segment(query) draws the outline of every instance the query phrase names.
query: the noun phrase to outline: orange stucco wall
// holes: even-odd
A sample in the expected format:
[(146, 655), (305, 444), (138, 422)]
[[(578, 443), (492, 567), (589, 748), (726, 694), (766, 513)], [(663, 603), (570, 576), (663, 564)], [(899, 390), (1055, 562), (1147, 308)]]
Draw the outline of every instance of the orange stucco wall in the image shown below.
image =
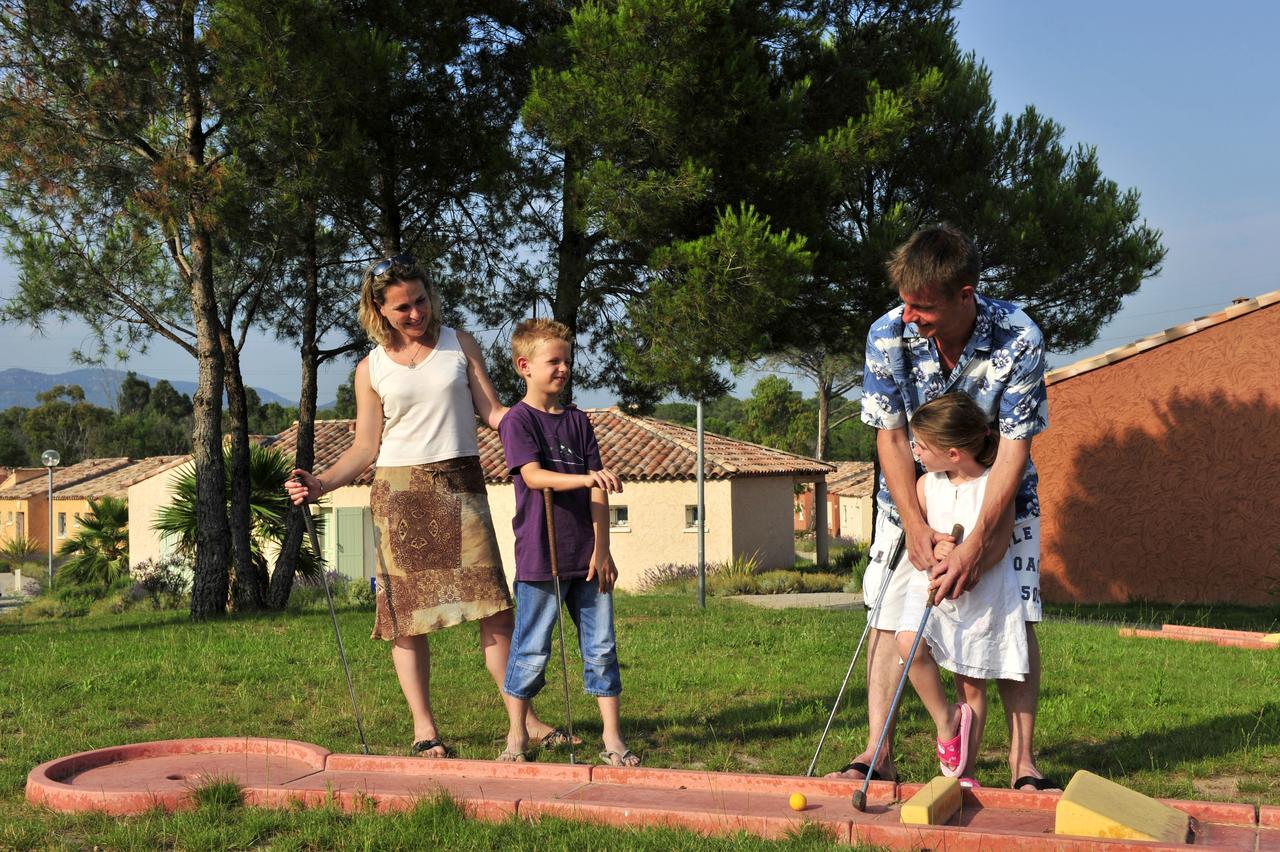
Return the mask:
[(1050, 427), (1034, 441), (1033, 454), (1041, 476), (1043, 596), (1053, 602), (1126, 602), (1279, 604), (1280, 592), (1280, 382), (1275, 353), (1280, 334), (1280, 304), (1274, 304), (1108, 365), (1049, 385)]

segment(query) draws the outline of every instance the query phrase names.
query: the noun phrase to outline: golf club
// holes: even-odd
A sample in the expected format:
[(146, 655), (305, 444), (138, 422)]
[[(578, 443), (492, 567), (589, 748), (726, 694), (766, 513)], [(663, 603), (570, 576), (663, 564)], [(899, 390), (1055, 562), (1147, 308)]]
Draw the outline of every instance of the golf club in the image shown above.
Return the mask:
[[(925, 609), (920, 621), (882, 730), (869, 764), (870, 769), (863, 781), (862, 787), (852, 793), (852, 806), (861, 813), (866, 811), (867, 793), (878, 759), (892, 727), (892, 721), (896, 715), (911, 668), (934, 604), (934, 591), (928, 591)], [(956, 524), (950, 533), (958, 544), (963, 534), (963, 525)]]
[(855, 649), (845, 676), (835, 700), (811, 762), (804, 776), (809, 777), (813, 775), (827, 736), (832, 725), (858, 658), (866, 641), (873, 624), (877, 618), (886, 589), (898, 562), (905, 542), (905, 531), (899, 530), (895, 543), (892, 548), (887, 565), (887, 570), (881, 583), (875, 605), (870, 612), (860, 639)]
[[(349, 666), (347, 661), (326, 573), (322, 571), (321, 578), (336, 639), (342, 667), (345, 674), (356, 724), (364, 754), (370, 754), (364, 731)], [(309, 537), (313, 553), (319, 561), (321, 553), (314, 521), (306, 501), (297, 507), (301, 510)]]
[(562, 672), (562, 677), (568, 738), (569, 760), (571, 764), (575, 763), (571, 711), (561, 604), (561, 590), (558, 569), (557, 547), (553, 515), (553, 490), (548, 488), (543, 491), (548, 538), (550, 563), (556, 601), (556, 621), (558, 630)]

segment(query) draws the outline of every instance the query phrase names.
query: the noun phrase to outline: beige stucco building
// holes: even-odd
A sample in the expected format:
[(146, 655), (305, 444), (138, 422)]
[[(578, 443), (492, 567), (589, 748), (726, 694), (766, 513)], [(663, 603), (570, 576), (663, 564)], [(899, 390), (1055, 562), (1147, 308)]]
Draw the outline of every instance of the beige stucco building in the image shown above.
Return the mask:
[[(47, 551), (50, 542), (49, 481), (48, 469), (43, 468), (16, 468), (0, 486), (0, 545), (21, 536), (36, 543), (42, 551)], [(55, 553), (65, 539), (74, 534), (78, 517), (88, 512), (87, 501), (59, 503), (60, 492), (131, 465), (128, 458), (85, 459), (73, 465), (53, 468), (52, 487), (54, 493), (53, 546)]]
[[(691, 428), (623, 413), (615, 409), (587, 410), (595, 429), (604, 464), (623, 479), (624, 492), (611, 496), (611, 550), (619, 570), (619, 588), (634, 589), (646, 571), (664, 563), (694, 564), (697, 560), (696, 491), (696, 436)], [(712, 563), (755, 554), (764, 568), (791, 567), (795, 562), (791, 519), (794, 484), (825, 476), (831, 466), (807, 458), (719, 436), (705, 436), (706, 559)], [(318, 511), (322, 519), (322, 548), (328, 563), (347, 576), (368, 578), (375, 574), (374, 532), (369, 505), (372, 467), (351, 484), (328, 493)], [(478, 437), (491, 511), (509, 580), (514, 576), (514, 488), (505, 469), (500, 441), (492, 430), (479, 429)], [(165, 548), (150, 528), (157, 509), (167, 501), (169, 472), (162, 472), (129, 488), (132, 561), (163, 555)], [(321, 473), (351, 445), (354, 437), (354, 420), (316, 422), (316, 470)], [(296, 446), (296, 425), (270, 443), (277, 450), (292, 456)]]
[[(832, 462), (836, 471), (826, 477), (826, 494), (828, 506), (826, 515), (828, 532), (831, 536), (856, 540), (870, 541), (872, 534), (872, 517), (874, 493), (874, 466), (871, 462), (851, 461)], [(816, 485), (808, 485), (795, 495), (793, 510), (795, 531), (812, 530), (816, 521), (813, 516), (816, 492)]]

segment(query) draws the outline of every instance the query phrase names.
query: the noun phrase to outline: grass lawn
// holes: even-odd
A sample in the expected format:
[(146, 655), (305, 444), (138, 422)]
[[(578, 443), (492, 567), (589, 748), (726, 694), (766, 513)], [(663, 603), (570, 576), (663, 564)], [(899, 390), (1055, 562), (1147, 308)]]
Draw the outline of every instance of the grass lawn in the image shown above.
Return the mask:
[[(75, 751), (164, 738), (247, 735), (296, 738), (339, 752), (357, 753), (359, 745), (326, 611), (317, 609), (267, 617), (243, 617), (192, 625), (182, 613), (144, 612), (30, 623), (0, 618), (0, 848), (423, 848), (740, 848), (823, 848), (822, 837), (802, 835), (783, 845), (745, 839), (707, 840), (678, 831), (646, 830), (627, 833), (564, 822), (483, 824), (465, 822), (449, 802), (430, 803), (400, 816), (345, 815), (330, 811), (272, 812), (209, 805), (189, 814), (122, 819), (51, 814), (28, 807), (22, 797), (26, 773), (37, 763)], [(1040, 630), (1045, 675), (1037, 739), (1042, 769), (1065, 782), (1076, 769), (1088, 768), (1151, 795), (1280, 804), (1280, 653), (1117, 637), (1112, 621), (1180, 622), (1276, 631), (1277, 611), (1140, 608), (1059, 610)], [(652, 766), (790, 774), (804, 772), (863, 623), (862, 613), (759, 609), (712, 597), (703, 613), (689, 597), (620, 596), (617, 607), (624, 684), (623, 713), (628, 743)], [(474, 627), (464, 626), (434, 636), (433, 704), (444, 732), (463, 758), (491, 759), (500, 749), (506, 720), (495, 689), (482, 666)], [(367, 639), (372, 613), (348, 607), (339, 616), (372, 751), (405, 754), (413, 732), (384, 644)], [(918, 701), (908, 693), (898, 735), (899, 768), (906, 780), (926, 780), (935, 774), (929, 721)], [(854, 686), (824, 751), (820, 772), (838, 768), (865, 740), (863, 689)], [(989, 786), (1007, 784), (1006, 733), (993, 689), (993, 711), (977, 777)], [(583, 755), (598, 751), (599, 725), (593, 701), (574, 688), (574, 726), (587, 740)], [(559, 722), (558, 665), (554, 661), (539, 709), (549, 721)]]

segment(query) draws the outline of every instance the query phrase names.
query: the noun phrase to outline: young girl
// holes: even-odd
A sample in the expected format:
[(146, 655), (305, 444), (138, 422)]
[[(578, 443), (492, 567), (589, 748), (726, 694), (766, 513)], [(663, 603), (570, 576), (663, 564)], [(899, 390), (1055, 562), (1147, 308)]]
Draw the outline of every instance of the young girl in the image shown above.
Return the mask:
[[(1024, 680), (1029, 670), (1027, 640), (1018, 584), (1007, 549), (998, 562), (983, 573), (977, 585), (954, 600), (936, 602), (908, 676), (937, 728), (937, 751), (943, 775), (960, 778), (965, 786), (980, 786), (971, 777), (986, 717), (986, 679)], [(932, 529), (949, 532), (956, 523), (968, 531), (975, 526), (983, 501), (989, 469), (996, 456), (999, 435), (990, 428), (985, 414), (967, 394), (952, 392), (922, 405), (910, 420), (915, 456), (927, 472), (917, 480), (918, 500)], [(901, 657), (907, 658), (928, 599), (934, 592), (934, 584), (924, 571), (913, 573), (897, 634)], [(941, 681), (939, 666), (955, 673), (960, 702), (949, 703)], [(956, 546), (947, 534), (935, 546), (934, 559), (941, 563)], [(1007, 523), (1012, 532), (1012, 508)]]

